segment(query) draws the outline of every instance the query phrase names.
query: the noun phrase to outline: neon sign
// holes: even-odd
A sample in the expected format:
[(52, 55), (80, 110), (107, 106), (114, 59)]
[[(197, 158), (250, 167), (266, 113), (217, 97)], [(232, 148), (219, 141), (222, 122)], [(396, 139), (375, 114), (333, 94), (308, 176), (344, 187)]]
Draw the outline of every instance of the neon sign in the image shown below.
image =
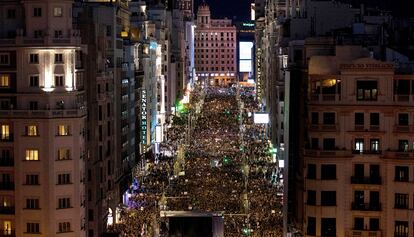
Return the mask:
[(141, 132), (140, 130), (141, 144), (146, 145), (147, 143), (147, 94), (145, 89), (142, 89), (141, 92), (141, 103), (140, 120)]

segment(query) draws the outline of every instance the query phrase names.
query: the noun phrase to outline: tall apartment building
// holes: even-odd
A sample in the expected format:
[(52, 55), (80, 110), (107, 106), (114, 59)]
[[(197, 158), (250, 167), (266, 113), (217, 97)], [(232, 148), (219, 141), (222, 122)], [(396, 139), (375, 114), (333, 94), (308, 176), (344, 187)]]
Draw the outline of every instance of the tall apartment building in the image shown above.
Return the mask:
[(414, 190), (413, 127), (413, 104), (414, 78), (412, 74), (400, 74), (394, 63), (375, 60), (369, 51), (356, 46), (336, 46), (335, 56), (318, 56), (310, 57), (309, 68), (308, 121), (306, 125), (309, 137), (304, 157), (306, 174), (304, 198), (305, 236), (412, 236), (414, 232), (413, 226), (414, 220), (413, 211)]
[(124, 1), (115, 1), (108, 3), (89, 1), (76, 4), (75, 12), (76, 18), (75, 24), (81, 31), (84, 48), (84, 58), (87, 66), (85, 72), (88, 79), (85, 83), (87, 94), (88, 110), (87, 143), (88, 147), (87, 166), (85, 177), (87, 184), (86, 207), (88, 237), (101, 236), (106, 230), (108, 226), (115, 222), (119, 217), (117, 210), (118, 205), (122, 203), (122, 196), (129, 187), (132, 181), (132, 169), (137, 162), (135, 155), (137, 149), (135, 142), (136, 138), (135, 125), (136, 116), (135, 111), (135, 84), (133, 72), (127, 62), (129, 53), (125, 50), (124, 42), (129, 33), (129, 16), (128, 3)]
[(237, 49), (236, 28), (230, 19), (212, 19), (210, 10), (207, 4), (203, 3), (198, 7), (196, 28), (195, 31), (195, 64), (197, 75), (200, 79), (205, 80), (212, 85), (223, 85), (235, 82), (237, 75)]
[(72, 28), (72, 1), (36, 0), (38, 1), (1, 1), (0, 6), (0, 76), (0, 212), (0, 235), (5, 236), (75, 236), (85, 236), (85, 180), (83, 179), (85, 171), (85, 139), (86, 117), (85, 95), (80, 58), (80, 40), (78, 31)]
[[(336, 2), (314, 0), (310, 1), (294, 0), (272, 0), (265, 3), (263, 15), (256, 15), (256, 68), (257, 72), (256, 81), (256, 95), (262, 105), (262, 109), (270, 113), (269, 134), (272, 142), (278, 150), (277, 155), (278, 159), (283, 159), (284, 169), (285, 202), (284, 209), (284, 230), (285, 234), (301, 232), (305, 222), (303, 214), (303, 199), (304, 178), (303, 167), (304, 163), (303, 150), (305, 143), (303, 138), (307, 136), (305, 127), (302, 121), (306, 112), (306, 100), (307, 70), (308, 58), (314, 55), (334, 55), (334, 44), (364, 44), (374, 48), (382, 43), (380, 30), (384, 22), (389, 22), (389, 18), (386, 14), (366, 12), (362, 9), (352, 9), (349, 5)], [(327, 35), (334, 36), (329, 40), (310, 40), (309, 37), (323, 37)]]

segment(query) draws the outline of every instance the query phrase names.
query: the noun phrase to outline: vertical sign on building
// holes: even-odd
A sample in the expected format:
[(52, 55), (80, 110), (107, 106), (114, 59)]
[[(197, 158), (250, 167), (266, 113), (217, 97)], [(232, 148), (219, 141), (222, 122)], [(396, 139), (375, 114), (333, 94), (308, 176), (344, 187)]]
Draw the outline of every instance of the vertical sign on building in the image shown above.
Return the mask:
[(260, 48), (257, 48), (256, 61), (256, 68), (257, 66), (256, 73), (257, 71), (256, 78), (256, 92), (258, 101), (261, 102), (262, 98), (262, 78), (261, 61), (262, 53)]
[(142, 89), (141, 92), (141, 101), (140, 120), (140, 125), (141, 129), (140, 130), (141, 144), (143, 145), (147, 145), (147, 93), (145, 89)]

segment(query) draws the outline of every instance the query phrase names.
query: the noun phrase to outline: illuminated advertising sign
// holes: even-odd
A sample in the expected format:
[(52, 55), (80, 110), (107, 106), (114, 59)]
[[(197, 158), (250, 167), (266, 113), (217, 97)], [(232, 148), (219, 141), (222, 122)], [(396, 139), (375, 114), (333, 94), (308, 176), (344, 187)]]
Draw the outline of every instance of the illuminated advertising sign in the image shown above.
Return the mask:
[(267, 113), (254, 113), (254, 123), (257, 124), (268, 124), (269, 122), (269, 114)]
[(262, 52), (260, 48), (257, 48), (256, 59), (256, 92), (258, 100), (261, 101), (262, 99), (263, 94), (262, 87), (262, 68), (261, 64)]
[(252, 72), (252, 64), (253, 66), (252, 59), (253, 58), (252, 56), (253, 42), (239, 42), (239, 71), (242, 72)]
[(142, 89), (141, 92), (141, 103), (140, 120), (140, 124), (141, 128), (140, 130), (141, 144), (146, 145), (147, 145), (147, 93), (145, 89)]
[(244, 22), (243, 21), (242, 26), (247, 27), (253, 27), (256, 25), (253, 23), (248, 23)]

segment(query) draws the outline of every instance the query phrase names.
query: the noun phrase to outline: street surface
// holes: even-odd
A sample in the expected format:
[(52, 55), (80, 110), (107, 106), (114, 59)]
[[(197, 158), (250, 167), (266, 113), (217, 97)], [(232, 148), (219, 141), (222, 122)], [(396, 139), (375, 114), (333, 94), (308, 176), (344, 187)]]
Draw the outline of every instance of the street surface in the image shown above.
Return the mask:
[(137, 172), (136, 180), (128, 206), (122, 212), (123, 225), (118, 226), (127, 237), (138, 233), (142, 236), (170, 236), (166, 213), (176, 211), (187, 211), (221, 216), (224, 220), (224, 236), (282, 236), (282, 197), (276, 194), (283, 191), (279, 179), (280, 172), (265, 133), (265, 125), (253, 123), (253, 111), (257, 111), (257, 105), (250, 91), (235, 87), (225, 88), (198, 88), (194, 90), (189, 104), (182, 105), (174, 118), (165, 143), (161, 144), (160, 154), (148, 159), (143, 168)]

